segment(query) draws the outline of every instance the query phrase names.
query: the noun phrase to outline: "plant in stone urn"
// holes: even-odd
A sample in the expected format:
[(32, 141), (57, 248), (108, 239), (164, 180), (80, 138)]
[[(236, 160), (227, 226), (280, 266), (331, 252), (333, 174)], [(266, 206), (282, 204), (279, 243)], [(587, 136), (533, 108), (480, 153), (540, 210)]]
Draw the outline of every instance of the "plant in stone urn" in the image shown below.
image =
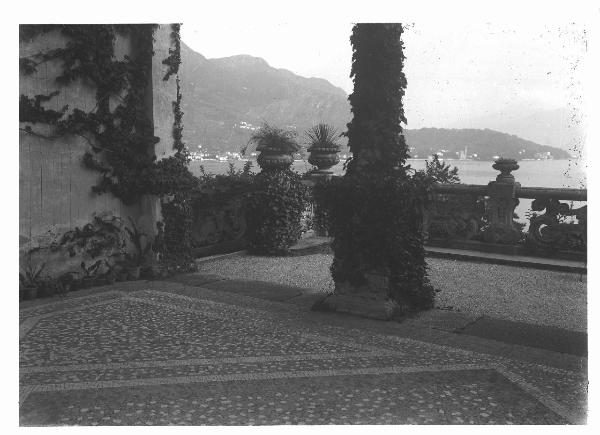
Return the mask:
[(301, 218), (307, 202), (307, 188), (302, 182), (300, 175), (290, 169), (293, 159), (292, 154), (301, 149), (296, 140), (296, 133), (271, 126), (263, 123), (263, 126), (252, 135), (246, 147), (241, 150), (244, 154), (251, 143), (256, 144), (256, 150), (261, 152), (257, 160), (262, 171), (253, 178), (251, 191), (245, 197), (246, 237), (249, 243), (249, 250), (254, 253), (274, 255), (285, 254), (289, 249), (301, 236)]
[(26, 258), (24, 267), (21, 270), (19, 275), (20, 285), (20, 293), (22, 293), (24, 299), (35, 299), (42, 282), (41, 278), (41, 274), (45, 267), (45, 263), (41, 263), (37, 264), (32, 261), (31, 254), (28, 253)]
[(339, 139), (341, 135), (333, 126), (321, 123), (312, 127), (305, 132), (306, 141), (308, 146), (307, 150), (311, 153), (307, 162), (317, 167), (317, 172), (325, 172), (339, 162), (339, 158), (338, 153), (340, 149)]
[(148, 238), (147, 234), (139, 229), (131, 217), (129, 217), (131, 228), (125, 226), (125, 230), (129, 237), (133, 250), (125, 254), (125, 263), (127, 270), (130, 279), (135, 280), (139, 279), (142, 267), (145, 267), (150, 257), (152, 245)]
[(242, 148), (242, 154), (245, 154), (249, 146), (255, 145), (257, 150), (260, 154), (257, 159), (257, 163), (263, 170), (280, 169), (286, 169), (290, 167), (293, 162), (293, 154), (302, 149), (296, 140), (297, 133), (293, 131), (286, 130), (264, 123), (259, 129), (254, 132), (246, 146)]

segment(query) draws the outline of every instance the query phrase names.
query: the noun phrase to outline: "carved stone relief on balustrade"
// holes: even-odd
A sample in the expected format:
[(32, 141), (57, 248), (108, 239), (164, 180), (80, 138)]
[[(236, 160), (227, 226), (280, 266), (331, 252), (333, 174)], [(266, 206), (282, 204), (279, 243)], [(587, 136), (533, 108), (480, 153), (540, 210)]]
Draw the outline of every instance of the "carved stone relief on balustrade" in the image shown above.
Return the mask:
[(529, 248), (548, 251), (564, 250), (569, 251), (585, 251), (587, 247), (587, 205), (576, 208), (571, 204), (554, 199), (535, 199), (531, 206), (532, 210), (527, 239), (527, 244)]

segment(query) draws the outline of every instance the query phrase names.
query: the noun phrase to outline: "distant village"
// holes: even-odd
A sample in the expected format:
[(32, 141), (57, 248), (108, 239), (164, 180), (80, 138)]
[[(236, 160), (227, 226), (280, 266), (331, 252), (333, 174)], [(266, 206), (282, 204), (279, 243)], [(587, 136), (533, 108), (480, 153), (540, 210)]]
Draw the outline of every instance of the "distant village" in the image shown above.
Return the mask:
[[(247, 155), (242, 155), (240, 152), (207, 150), (202, 144), (196, 146), (196, 151), (192, 145), (190, 148), (190, 156), (192, 161), (215, 161), (226, 162), (256, 160), (257, 152), (252, 152)], [(416, 152), (416, 147), (409, 147), (409, 152), (412, 159), (423, 159), (430, 158), (432, 154), (436, 154), (441, 160), (481, 160), (477, 153), (469, 153), (468, 147), (465, 146), (464, 150), (458, 151), (452, 151), (441, 148), (430, 153), (421, 155)], [(241, 121), (233, 126), (234, 129), (245, 130), (253, 132), (261, 127), (245, 121)], [(534, 154), (532, 158), (522, 158), (518, 160), (553, 160), (554, 158), (551, 152), (540, 152)], [(343, 161), (352, 155), (351, 153), (341, 153), (339, 158)], [(304, 155), (300, 153), (296, 153), (293, 157), (297, 160), (303, 160)], [(296, 131), (297, 125), (285, 125), (284, 128)], [(527, 153), (524, 148), (518, 152), (519, 155)], [(494, 160), (501, 156), (495, 155)]]

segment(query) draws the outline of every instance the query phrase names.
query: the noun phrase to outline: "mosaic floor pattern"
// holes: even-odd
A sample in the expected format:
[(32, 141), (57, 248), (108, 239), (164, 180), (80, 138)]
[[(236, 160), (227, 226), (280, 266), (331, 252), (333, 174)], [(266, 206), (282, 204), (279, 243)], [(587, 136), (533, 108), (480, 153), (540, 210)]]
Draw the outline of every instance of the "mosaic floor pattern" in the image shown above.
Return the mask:
[(169, 292), (149, 289), (129, 293), (113, 291), (22, 309), (20, 315), (20, 425), (225, 425), (338, 424), (575, 424), (585, 422), (586, 381), (583, 374), (500, 358), (414, 340), (319, 324), (293, 308), (252, 306), (251, 297), (237, 305), (211, 300), (208, 290), (205, 297), (189, 297)]

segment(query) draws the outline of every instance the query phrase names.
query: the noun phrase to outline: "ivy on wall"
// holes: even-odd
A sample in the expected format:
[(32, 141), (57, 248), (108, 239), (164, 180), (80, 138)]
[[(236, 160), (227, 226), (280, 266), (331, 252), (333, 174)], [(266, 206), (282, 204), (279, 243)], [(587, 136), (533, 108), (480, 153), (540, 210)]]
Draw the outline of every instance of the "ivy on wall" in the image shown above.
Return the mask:
[[(157, 162), (152, 147), (160, 140), (153, 135), (153, 129), (146, 98), (151, 78), (151, 61), (153, 54), (153, 37), (157, 24), (133, 25), (22, 25), (20, 29), (20, 41), (27, 41), (49, 31), (58, 31), (68, 39), (64, 47), (39, 52), (20, 60), (21, 74), (32, 74), (41, 63), (52, 61), (61, 61), (62, 71), (56, 79), (57, 85), (64, 86), (78, 80), (96, 90), (96, 105), (89, 113), (78, 108), (68, 112), (67, 106), (60, 111), (45, 109), (41, 104), (56, 96), (61, 91), (56, 91), (48, 95), (37, 95), (33, 98), (22, 95), (20, 101), (20, 121), (29, 124), (41, 122), (54, 126), (54, 135), (48, 136), (35, 132), (30, 124), (20, 129), (29, 134), (51, 138), (72, 135), (82, 136), (91, 146), (91, 150), (85, 153), (83, 160), (85, 166), (100, 173), (100, 181), (92, 188), (95, 193), (110, 192), (127, 204), (135, 203), (145, 194), (170, 195), (194, 184), (193, 176), (187, 169), (187, 160), (182, 139), (182, 119), (180, 86), (177, 82), (177, 98), (173, 105), (175, 120), (173, 128), (174, 147), (177, 151), (175, 156)], [(169, 57), (163, 62), (170, 67), (165, 79), (177, 73), (180, 61), (179, 25), (173, 25), (174, 48), (169, 49)], [(115, 59), (114, 45), (117, 35), (130, 37), (133, 47), (132, 54), (120, 60)], [(116, 107), (111, 111), (110, 101), (117, 101)]]
[(181, 61), (180, 31), (181, 24), (175, 23), (171, 25), (172, 33), (171, 31), (171, 38), (173, 47), (169, 49), (169, 56), (161, 62), (168, 66), (168, 70), (163, 79), (165, 81), (169, 79), (173, 75), (177, 75)]
[(174, 156), (161, 160), (158, 165), (165, 169), (161, 172), (178, 180), (178, 187), (171, 199), (162, 203), (162, 214), (165, 226), (165, 251), (164, 260), (176, 271), (186, 271), (194, 269), (193, 257), (192, 234), (193, 216), (192, 193), (198, 186), (199, 182), (198, 178), (192, 176), (188, 169), (189, 155), (183, 139), (183, 112), (181, 106), (182, 98), (179, 74), (179, 67), (181, 63), (180, 24), (176, 23), (171, 25), (171, 38), (172, 46), (169, 50), (169, 56), (161, 62), (168, 66), (168, 70), (162, 80), (167, 81), (174, 75), (176, 84), (176, 99), (172, 103), (174, 119), (172, 130), (173, 148), (176, 152)]
[[(97, 193), (111, 193), (127, 204), (136, 203), (145, 194), (161, 195), (165, 200), (162, 205), (164, 222), (165, 262), (176, 269), (187, 268), (192, 258), (190, 237), (192, 220), (191, 191), (197, 187), (198, 181), (188, 169), (189, 156), (183, 140), (183, 112), (181, 108), (182, 95), (178, 73), (181, 61), (180, 24), (171, 24), (171, 44), (168, 57), (161, 62), (169, 68), (162, 79), (166, 81), (176, 75), (176, 98), (172, 105), (174, 119), (172, 132), (174, 155), (157, 161), (153, 147), (159, 140), (153, 133), (153, 127), (147, 95), (151, 81), (154, 32), (158, 26), (153, 24), (138, 25), (20, 25), (20, 40), (24, 43), (50, 31), (59, 31), (67, 40), (64, 47), (42, 51), (20, 59), (20, 73), (26, 75), (33, 74), (41, 64), (52, 61), (61, 62), (62, 71), (56, 79), (57, 85), (64, 86), (78, 80), (96, 91), (96, 106), (88, 112), (80, 109), (69, 111), (67, 106), (58, 111), (44, 108), (44, 103), (59, 95), (59, 89), (47, 95), (37, 95), (32, 98), (22, 94), (20, 98), (20, 122), (27, 124), (20, 129), (25, 133), (51, 139), (72, 135), (83, 137), (90, 145), (90, 150), (83, 155), (83, 166), (99, 172), (100, 178), (92, 190)], [(131, 53), (118, 61), (115, 56), (115, 42), (118, 35), (129, 37), (132, 45)], [(43, 123), (54, 127), (52, 136), (34, 131), (35, 123)], [(111, 109), (111, 102), (117, 105)]]

